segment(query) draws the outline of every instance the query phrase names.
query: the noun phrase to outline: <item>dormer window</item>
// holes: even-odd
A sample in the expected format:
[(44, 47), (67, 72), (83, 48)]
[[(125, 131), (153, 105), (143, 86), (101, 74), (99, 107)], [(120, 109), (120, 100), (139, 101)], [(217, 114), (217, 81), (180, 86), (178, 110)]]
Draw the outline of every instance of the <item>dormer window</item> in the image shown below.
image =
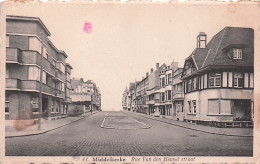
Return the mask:
[(240, 49), (234, 48), (233, 51), (233, 59), (242, 59), (242, 49)]

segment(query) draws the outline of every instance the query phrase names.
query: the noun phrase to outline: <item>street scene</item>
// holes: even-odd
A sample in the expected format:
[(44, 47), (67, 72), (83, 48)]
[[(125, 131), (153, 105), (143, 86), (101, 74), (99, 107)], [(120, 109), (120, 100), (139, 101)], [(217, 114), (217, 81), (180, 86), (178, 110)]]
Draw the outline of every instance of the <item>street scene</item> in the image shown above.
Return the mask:
[[(5, 3), (4, 9), (5, 33), (5, 61), (3, 61), (5, 74), (4, 85), (5, 110), (3, 151), (7, 159), (29, 157), (49, 156), (53, 158), (72, 156), (74, 160), (92, 158), (92, 162), (104, 162), (124, 158), (132, 159), (124, 162), (138, 162), (138, 158), (155, 156), (165, 160), (177, 160), (179, 156), (189, 156), (191, 160), (208, 158), (231, 157), (238, 162), (238, 157), (254, 160), (258, 150), (256, 146), (258, 134), (258, 103), (255, 89), (258, 76), (256, 72), (256, 42), (258, 25), (252, 20), (246, 19), (250, 14), (250, 18), (259, 18), (255, 11), (259, 7), (252, 5), (197, 5), (128, 5), (84, 4), (64, 5), (45, 3), (40, 5), (36, 3), (16, 4)], [(142, 158), (144, 163), (146, 158)]]
[[(200, 128), (192, 129), (185, 128), (153, 119), (153, 117), (147, 118), (142, 115), (135, 114), (128, 112), (108, 112), (102, 111), (86, 117), (78, 121), (52, 131), (42, 134), (22, 137), (6, 138), (6, 155), (9, 156), (224, 156), (252, 156), (253, 152), (253, 137), (240, 137), (241, 133), (249, 132), (245, 130), (243, 131), (233, 131), (234, 136), (230, 136), (210, 134), (208, 129), (204, 129), (205, 132), (197, 131)], [(221, 132), (215, 131), (221, 134)]]

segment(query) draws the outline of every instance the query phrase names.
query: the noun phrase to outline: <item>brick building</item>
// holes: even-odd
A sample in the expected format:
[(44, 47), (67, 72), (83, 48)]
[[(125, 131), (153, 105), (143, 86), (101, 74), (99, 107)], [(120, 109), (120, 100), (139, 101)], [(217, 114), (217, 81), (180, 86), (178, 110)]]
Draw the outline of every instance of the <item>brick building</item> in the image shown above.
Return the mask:
[[(35, 17), (11, 16), (6, 16), (6, 69), (5, 104), (5, 113), (6, 119), (32, 119), (38, 117), (39, 113), (39, 93), (42, 87), (42, 117), (47, 118), (61, 118), (61, 113), (66, 114), (66, 110), (62, 110), (66, 106), (65, 85), (66, 76), (65, 75), (65, 69), (67, 54), (63, 51), (56, 48), (52, 42), (48, 38), (51, 34), (49, 31), (40, 19)], [(42, 74), (42, 78), (40, 78), (40, 74)], [(42, 85), (40, 84), (42, 79)], [(42, 73), (41, 70), (41, 65), (42, 67)], [(69, 95), (67, 95), (68, 99)]]

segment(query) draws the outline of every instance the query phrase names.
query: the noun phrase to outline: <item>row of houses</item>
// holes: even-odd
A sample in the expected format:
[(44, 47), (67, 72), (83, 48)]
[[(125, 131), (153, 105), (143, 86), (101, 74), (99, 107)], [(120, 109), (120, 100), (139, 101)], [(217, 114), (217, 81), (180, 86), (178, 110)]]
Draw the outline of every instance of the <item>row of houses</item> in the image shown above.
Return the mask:
[[(10, 120), (19, 119), (33, 119), (39, 117), (40, 111), (40, 102), (42, 102), (42, 117), (49, 119), (54, 119), (68, 116), (69, 110), (74, 108), (74, 104), (78, 103), (77, 100), (73, 101), (73, 96), (81, 93), (74, 91), (73, 81), (71, 78), (71, 72), (73, 68), (66, 60), (68, 56), (64, 51), (58, 49), (49, 39), (51, 33), (40, 19), (35, 17), (13, 16), (10, 15), (6, 17), (6, 70), (5, 93), (5, 118)], [(96, 90), (95, 82), (89, 81), (87, 86), (90, 90), (95, 88), (95, 91), (88, 93), (91, 95), (90, 100), (85, 100), (90, 102), (89, 108), (97, 109), (100, 110), (101, 104), (101, 96), (100, 92)]]
[(254, 32), (252, 28), (226, 27), (219, 32), (207, 43), (207, 35), (202, 31), (197, 37), (197, 47), (185, 60), (183, 67), (179, 67), (178, 62), (173, 62), (169, 65), (156, 63), (156, 69), (151, 68), (150, 73), (147, 72), (145, 76), (140, 80), (129, 84), (129, 87), (124, 90), (122, 101), (123, 110), (138, 112), (150, 115), (169, 118), (181, 121), (187, 121), (197, 123), (207, 124), (219, 126), (230, 126), (247, 127), (253, 125), (254, 89)]

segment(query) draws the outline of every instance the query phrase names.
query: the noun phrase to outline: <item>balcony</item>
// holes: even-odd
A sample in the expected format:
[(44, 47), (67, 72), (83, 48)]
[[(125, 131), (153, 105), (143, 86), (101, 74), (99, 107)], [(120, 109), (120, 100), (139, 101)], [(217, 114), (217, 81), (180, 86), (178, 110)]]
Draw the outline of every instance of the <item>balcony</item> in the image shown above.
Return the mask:
[(21, 89), (21, 80), (18, 79), (6, 78), (6, 89), (9, 90), (7, 89), (12, 90), (17, 90)]
[(182, 92), (176, 92), (175, 94), (174, 92), (172, 99), (175, 100), (183, 100), (184, 98), (184, 93)]
[(11, 63), (20, 63), (21, 61), (21, 55), (22, 57), (21, 53), (21, 50), (17, 48), (13, 48), (7, 47), (6, 50), (6, 62)]
[[(40, 83), (39, 81), (31, 80), (24, 80), (26, 81), (21, 81), (21, 89), (27, 91), (33, 91), (40, 92)], [(44, 84), (42, 84), (42, 93), (51, 94), (50, 89), (50, 87), (48, 85)]]
[(58, 71), (55, 72), (55, 77), (53, 77), (53, 80), (58, 81), (66, 82), (65, 81), (65, 77), (66, 79), (65, 74), (61, 73)]

